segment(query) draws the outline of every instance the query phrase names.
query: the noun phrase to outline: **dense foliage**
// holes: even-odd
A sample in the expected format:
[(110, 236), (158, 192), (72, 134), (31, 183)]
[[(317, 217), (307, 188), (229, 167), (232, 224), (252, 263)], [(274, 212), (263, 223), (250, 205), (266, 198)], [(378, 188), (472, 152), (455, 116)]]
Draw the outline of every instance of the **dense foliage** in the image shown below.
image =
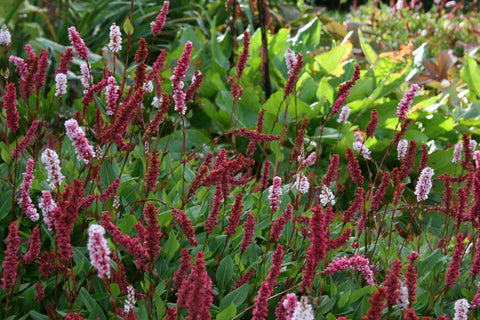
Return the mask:
[(337, 12), (321, 12), (301, 0), (295, 5), (261, 1), (233, 1), (209, 3), (126, 1), (52, 2), (51, 4), (15, 2), (0, 15), (5, 24), (0, 33), (1, 54), (0, 199), (0, 306), (3, 319), (417, 319), (473, 319), (480, 316), (480, 292), (476, 277), (480, 270), (480, 151), (476, 151), (480, 132), (480, 68), (478, 64), (478, 12), (440, 4), (426, 13), (419, 6), (396, 8), (371, 1), (341, 21)]

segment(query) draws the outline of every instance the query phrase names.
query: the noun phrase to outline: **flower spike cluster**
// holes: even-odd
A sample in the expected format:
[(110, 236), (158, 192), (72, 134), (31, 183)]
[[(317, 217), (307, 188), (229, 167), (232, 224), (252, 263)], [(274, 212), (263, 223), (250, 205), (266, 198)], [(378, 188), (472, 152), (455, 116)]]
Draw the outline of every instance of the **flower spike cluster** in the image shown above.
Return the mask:
[(193, 47), (191, 42), (187, 41), (183, 52), (180, 59), (178, 60), (178, 64), (174, 71), (173, 75), (170, 79), (172, 82), (173, 94), (173, 98), (175, 102), (175, 110), (182, 115), (185, 115), (186, 111), (185, 98), (186, 100), (186, 94), (183, 90), (184, 84), (182, 80), (186, 74), (186, 70), (188, 69), (192, 52)]
[(69, 40), (71, 41), (73, 48), (74, 48), (77, 55), (78, 56), (85, 61), (87, 61), (88, 60), (89, 52), (83, 40), (78, 32), (74, 26), (73, 26), (69, 28), (68, 27)]
[(86, 163), (94, 156), (94, 152), (92, 147), (90, 146), (88, 141), (82, 128), (80, 127), (75, 119), (70, 119), (65, 122), (66, 133), (68, 137), (72, 140), (72, 144), (76, 147), (76, 151), (78, 158)]
[(110, 256), (109, 258), (110, 250), (104, 237), (105, 229), (101, 225), (93, 224), (89, 226), (88, 232), (89, 238), (87, 246), (91, 263), (98, 271), (98, 277), (102, 279), (106, 276), (108, 279), (110, 276), (110, 268), (109, 264)]

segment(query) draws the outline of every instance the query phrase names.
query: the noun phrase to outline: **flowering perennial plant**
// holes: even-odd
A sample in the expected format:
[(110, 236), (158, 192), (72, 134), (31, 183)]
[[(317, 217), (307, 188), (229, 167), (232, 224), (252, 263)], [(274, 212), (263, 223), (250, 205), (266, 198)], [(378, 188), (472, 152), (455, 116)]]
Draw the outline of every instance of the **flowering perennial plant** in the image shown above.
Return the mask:
[[(209, 31), (186, 28), (177, 34), (169, 31), (187, 23), (177, 5), (166, 1), (142, 38), (132, 31), (153, 13), (133, 2), (131, 15), (121, 27), (109, 21), (100, 24), (111, 29), (96, 29), (84, 42), (74, 26), (68, 29), (70, 42), (43, 49), (43, 39), (24, 45), (24, 27), (12, 38), (0, 29), (0, 41), (4, 50), (0, 91), (2, 98), (0, 160), (0, 257), (2, 318), (131, 319), (382, 319), (473, 319), (478, 318), (480, 258), (480, 151), (476, 151), (478, 132), (473, 115), (478, 91), (471, 75), (479, 68), (468, 54), (453, 65), (452, 77), (461, 74), (461, 96), (455, 80), (438, 100), (438, 88), (413, 84), (402, 100), (400, 95), (405, 79), (422, 79), (412, 61), (429, 61), (427, 50), (410, 51), (407, 47), (387, 55), (373, 55), (367, 43), (373, 40), (358, 33), (358, 42), (340, 41), (327, 53), (326, 39), (343, 26), (319, 24), (317, 16), (307, 27), (284, 28), (276, 23), (280, 13), (274, 7), (261, 13), (266, 4), (243, 16), (246, 7), (238, 1), (227, 1), (226, 9), (214, 19), (205, 19), (216, 38), (208, 39)], [(240, 23), (251, 21), (270, 24), (273, 32), (260, 32)], [(163, 32), (170, 6), (177, 19)], [(449, 110), (457, 100), (471, 111)], [(219, 7), (214, 4), (201, 14), (210, 15)], [(104, 49), (90, 40), (104, 33), (105, 41), (96, 40)], [(229, 17), (229, 26), (212, 25)], [(14, 15), (8, 24), (25, 22)], [(361, 51), (367, 58), (355, 61)], [(122, 41), (121, 29), (130, 36)], [(139, 20), (136, 10), (146, 10)], [(312, 41), (321, 33), (323, 42)]]

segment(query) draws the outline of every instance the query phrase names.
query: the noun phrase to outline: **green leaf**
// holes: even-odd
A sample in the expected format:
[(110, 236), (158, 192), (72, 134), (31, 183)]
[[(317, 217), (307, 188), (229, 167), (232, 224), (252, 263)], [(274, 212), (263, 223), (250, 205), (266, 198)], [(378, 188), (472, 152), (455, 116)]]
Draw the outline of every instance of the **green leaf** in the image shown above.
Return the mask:
[(1, 156), (2, 159), (5, 163), (10, 164), (12, 161), (12, 159), (10, 155), (11, 153), (11, 147), (9, 147), (2, 141), (0, 142)]
[(30, 311), (30, 316), (35, 320), (48, 320), (51, 319), (47, 316), (40, 313), (36, 311), (32, 311), (34, 310)]
[[(466, 108), (463, 108), (459, 107), (454, 109), (453, 114), (453, 120), (451, 120), (457, 122), (460, 120), (468, 121), (471, 120), (476, 120), (480, 118), (480, 100), (475, 100), (471, 105)], [(450, 117), (446, 120), (451, 119)]]
[(13, 192), (12, 190), (6, 190), (1, 193), (1, 194), (0, 215), (0, 221), (4, 219), (10, 212), (9, 208), (10, 208), (12, 204), (11, 200)]
[(364, 39), (362, 31), (359, 28), (358, 33), (361, 47), (365, 57), (370, 64), (373, 64), (377, 58), (377, 54), (375, 52), (365, 39)]
[(130, 214), (125, 214), (120, 223), (118, 223), (118, 227), (122, 233), (127, 234), (127, 235), (131, 233), (133, 231), (134, 227), (137, 222), (137, 220), (135, 216)]
[(226, 256), (220, 263), (216, 274), (216, 281), (219, 288), (222, 291), (226, 289), (229, 283), (233, 276), (234, 270), (234, 264), (232, 259), (230, 256)]
[(132, 34), (133, 34), (134, 30), (134, 28), (131, 22), (130, 18), (127, 17), (124, 23), (123, 24), (123, 29), (124, 31), (127, 35)]
[(353, 303), (357, 301), (364, 296), (367, 295), (371, 294), (373, 290), (373, 287), (367, 286), (369, 287), (364, 287), (351, 293), (350, 298), (350, 303)]
[(248, 296), (249, 291), (249, 287), (248, 283), (243, 285), (235, 290), (229, 293), (222, 298), (220, 302), (220, 309), (224, 309), (229, 305), (232, 303), (237, 307), (238, 307), (245, 301)]
[(314, 19), (298, 30), (297, 34), (292, 40), (293, 43), (299, 46), (302, 46), (303, 51), (312, 51), (317, 48), (320, 42), (321, 30), (321, 26), (319, 21), (316, 16)]
[(348, 42), (335, 48), (325, 53), (315, 57), (315, 61), (327, 72), (327, 74), (333, 75), (338, 77), (342, 75), (344, 71), (342, 64), (345, 59), (349, 56), (353, 48), (351, 43)]
[(228, 307), (220, 311), (217, 315), (216, 319), (219, 320), (228, 320), (233, 318), (237, 313), (235, 305), (232, 302)]
[(83, 302), (89, 313), (92, 313), (95, 308), (95, 307), (97, 304), (95, 300), (91, 297), (87, 290), (83, 287), (81, 287), (79, 297), (80, 295), (80, 298)]
[(169, 233), (168, 235), (168, 239), (165, 244), (165, 248), (163, 250), (164, 253), (166, 250), (166, 258), (165, 258), (167, 262), (170, 262), (171, 260), (175, 255), (180, 245), (176, 238), (175, 233)]
[(325, 314), (332, 310), (336, 302), (336, 300), (335, 298), (331, 298), (327, 296), (322, 296), (319, 307), (319, 310), (320, 314)]
[(465, 59), (465, 64), (461, 70), (460, 75), (461, 79), (467, 83), (470, 90), (471, 98), (470, 96), (471, 101), (475, 100), (480, 98), (480, 71), (478, 66), (476, 62), (473, 58), (466, 54)]

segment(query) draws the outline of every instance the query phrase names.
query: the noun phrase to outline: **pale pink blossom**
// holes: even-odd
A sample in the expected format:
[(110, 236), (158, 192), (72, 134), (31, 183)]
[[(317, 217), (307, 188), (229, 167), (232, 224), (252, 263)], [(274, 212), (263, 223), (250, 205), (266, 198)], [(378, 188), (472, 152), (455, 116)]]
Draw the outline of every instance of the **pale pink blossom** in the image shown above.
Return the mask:
[(322, 206), (325, 206), (329, 204), (332, 206), (336, 203), (334, 196), (332, 192), (327, 186), (323, 185), (322, 184), (321, 191), (319, 196), (320, 200), (320, 204), (321, 202)]
[(121, 44), (122, 41), (120, 29), (115, 23), (113, 23), (110, 28), (110, 32), (109, 37), (110, 35), (110, 41), (108, 46), (110, 50), (114, 53), (116, 53), (120, 51), (122, 47)]
[(93, 149), (89, 144), (84, 132), (82, 128), (78, 126), (78, 122), (74, 119), (70, 119), (65, 122), (66, 133), (68, 137), (72, 140), (72, 144), (76, 147), (76, 152), (80, 160), (84, 160), (86, 164), (90, 158), (94, 157), (94, 153)]
[(355, 141), (353, 144), (352, 149), (360, 153), (365, 159), (370, 160), (371, 160), (371, 155), (370, 157), (371, 152), (370, 151), (365, 145), (365, 143), (361, 132), (357, 131), (356, 131), (354, 135), (355, 135)]
[(150, 80), (146, 81), (143, 87), (146, 91), (150, 93), (153, 92), (154, 86), (153, 87), (153, 82)]
[(33, 159), (27, 159), (27, 166), (25, 171), (23, 174), (24, 180), (21, 186), (20, 196), (18, 199), (18, 203), (25, 213), (31, 220), (35, 222), (39, 219), (39, 215), (31, 200), (30, 195), (30, 190), (32, 186), (32, 182), (34, 177), (33, 175), (35, 162)]
[(397, 147), (398, 155), (398, 160), (399, 160), (403, 159), (406, 155), (408, 147), (408, 141), (405, 139), (401, 139), (398, 143)]
[(58, 73), (55, 78), (56, 85), (56, 89), (55, 96), (62, 96), (60, 95), (66, 94), (67, 84), (67, 77), (66, 75), (62, 73)]
[(294, 181), (294, 186), (300, 193), (304, 194), (308, 192), (310, 187), (310, 184), (308, 178), (304, 174), (300, 172), (297, 176), (295, 182)]
[(127, 314), (129, 313), (132, 308), (133, 310), (133, 308), (135, 304), (135, 290), (132, 285), (129, 285), (127, 288), (127, 297), (124, 303), (124, 313)]
[(350, 114), (351, 110), (348, 106), (343, 106), (340, 112), (337, 122), (342, 123), (348, 122), (347, 121)]
[(282, 203), (281, 202), (278, 198), (282, 195), (281, 184), (282, 181), (280, 177), (276, 176), (273, 178), (273, 182), (272, 185), (269, 190), (270, 192), (269, 196), (270, 204), (270, 210), (271, 208), (274, 212), (279, 209), (278, 204)]
[(105, 230), (101, 225), (95, 224), (91, 224), (88, 230), (89, 237), (87, 246), (91, 263), (98, 271), (98, 277), (103, 279), (106, 275), (108, 279), (110, 276), (110, 268), (109, 264), (110, 256), (110, 250), (107, 243), (106, 239), (104, 238)]
[(466, 299), (460, 299), (455, 302), (455, 308), (454, 306), (455, 311), (455, 315), (453, 319), (454, 320), (468, 320), (468, 309), (471, 307)]
[(47, 180), (49, 183), (51, 188), (53, 188), (57, 185), (60, 185), (65, 177), (61, 172), (60, 162), (57, 153), (53, 150), (47, 148), (41, 155), (41, 159), (45, 166), (47, 170)]
[(420, 201), (428, 199), (428, 196), (432, 187), (432, 181), (431, 181), (434, 174), (434, 170), (429, 167), (425, 167), (422, 171), (419, 178), (418, 179), (417, 184), (415, 190), (415, 195), (417, 196), (417, 200)]
[(163, 101), (163, 100), (162, 96), (159, 97), (155, 96), (152, 100), (152, 101), (151, 105), (156, 108), (159, 108), (161, 105)]
[(302, 166), (303, 167), (309, 167), (315, 164), (316, 160), (317, 160), (317, 156), (315, 152), (313, 152), (303, 161)]
[(455, 144), (453, 156), (452, 161), (452, 163), (458, 164), (458, 163), (461, 159), (463, 149), (463, 145), (462, 142), (457, 142), (459, 143)]
[(0, 44), (2, 44), (6, 46), (10, 45), (11, 41), (11, 35), (6, 25), (4, 23), (0, 31)]
[(295, 55), (294, 51), (289, 48), (288, 48), (286, 52), (285, 51), (285, 56), (287, 68), (289, 73), (291, 72), (293, 68), (297, 63), (297, 58)]
[(39, 203), (39, 206), (42, 211), (43, 217), (43, 219), (49, 231), (52, 231), (55, 225), (54, 211), (57, 207), (56, 203), (55, 202), (52, 197), (51, 192), (47, 190), (43, 190), (42, 192), (42, 196)]
[(402, 311), (406, 310), (408, 308), (409, 302), (409, 292), (407, 287), (402, 283), (399, 289), (399, 295), (397, 300), (397, 304)]
[(91, 84), (92, 82), (93, 84), (93, 78), (90, 72), (90, 70), (87, 64), (86, 63), (82, 63), (80, 67), (81, 73), (81, 82), (85, 89), (86, 89), (90, 88)]

